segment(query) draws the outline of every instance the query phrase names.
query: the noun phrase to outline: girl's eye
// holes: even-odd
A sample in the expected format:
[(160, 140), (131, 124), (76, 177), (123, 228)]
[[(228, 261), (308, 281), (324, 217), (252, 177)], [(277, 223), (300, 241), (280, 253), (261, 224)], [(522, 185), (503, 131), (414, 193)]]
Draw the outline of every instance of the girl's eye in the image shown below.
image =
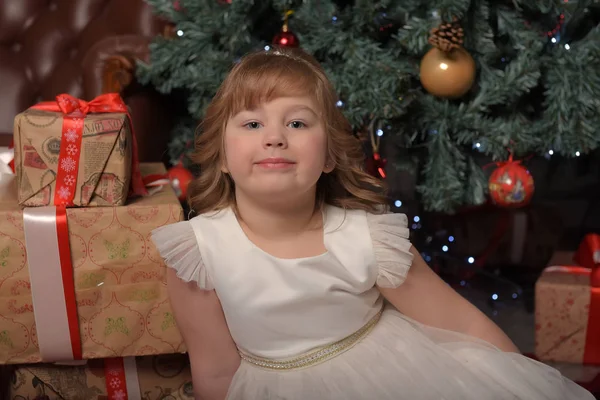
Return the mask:
[(260, 123), (256, 122), (250, 122), (244, 125), (244, 126), (251, 130), (258, 129), (260, 127)]
[(306, 127), (306, 126), (307, 125), (300, 121), (293, 121), (289, 123), (288, 126), (295, 129), (298, 129)]

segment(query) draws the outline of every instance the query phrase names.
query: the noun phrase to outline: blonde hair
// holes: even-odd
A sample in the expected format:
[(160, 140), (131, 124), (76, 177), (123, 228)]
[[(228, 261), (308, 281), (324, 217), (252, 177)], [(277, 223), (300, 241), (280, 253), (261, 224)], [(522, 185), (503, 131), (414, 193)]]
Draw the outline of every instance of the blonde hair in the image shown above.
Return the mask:
[(323, 69), (314, 58), (301, 50), (282, 48), (252, 53), (244, 57), (231, 71), (220, 87), (207, 109), (195, 140), (195, 150), (192, 160), (200, 166), (200, 176), (189, 184), (188, 201), (192, 209), (198, 214), (214, 211), (235, 205), (234, 183), (230, 176), (220, 170), (224, 164), (223, 136), (228, 119), (242, 111), (283, 96), (311, 96), (318, 105), (321, 119), (328, 134), (328, 157), (335, 165), (333, 172), (322, 174), (317, 183), (316, 207), (328, 204), (348, 209), (359, 209), (377, 213), (384, 208), (386, 201), (382, 182), (363, 171), (364, 155), (360, 141), (352, 133), (351, 125), (337, 106), (337, 96)]

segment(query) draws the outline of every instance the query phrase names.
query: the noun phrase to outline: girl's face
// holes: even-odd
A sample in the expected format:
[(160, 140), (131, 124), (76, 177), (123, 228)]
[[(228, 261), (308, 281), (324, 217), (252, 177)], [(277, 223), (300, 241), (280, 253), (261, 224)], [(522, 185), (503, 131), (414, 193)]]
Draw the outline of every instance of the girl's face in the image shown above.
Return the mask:
[(323, 172), (331, 172), (333, 168), (332, 162), (327, 160), (327, 135), (316, 104), (311, 97), (281, 97), (262, 104), (253, 110), (243, 110), (229, 119), (226, 126), (224, 136), (225, 159), (223, 170), (231, 175), (236, 187), (236, 197), (246, 197), (265, 200), (270, 203), (297, 201), (306, 196), (315, 196), (317, 181)]

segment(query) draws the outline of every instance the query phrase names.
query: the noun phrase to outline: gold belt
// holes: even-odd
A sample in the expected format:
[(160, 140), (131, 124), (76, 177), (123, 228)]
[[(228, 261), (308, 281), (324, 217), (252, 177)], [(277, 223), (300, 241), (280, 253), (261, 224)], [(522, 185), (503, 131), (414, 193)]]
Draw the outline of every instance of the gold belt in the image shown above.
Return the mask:
[(332, 344), (324, 346), (303, 355), (286, 360), (275, 360), (257, 357), (246, 353), (238, 349), (241, 358), (245, 361), (263, 368), (275, 370), (284, 370), (297, 369), (306, 367), (321, 363), (334, 357), (351, 348), (369, 333), (380, 319), (383, 309), (382, 309), (368, 322), (356, 332), (345, 338)]

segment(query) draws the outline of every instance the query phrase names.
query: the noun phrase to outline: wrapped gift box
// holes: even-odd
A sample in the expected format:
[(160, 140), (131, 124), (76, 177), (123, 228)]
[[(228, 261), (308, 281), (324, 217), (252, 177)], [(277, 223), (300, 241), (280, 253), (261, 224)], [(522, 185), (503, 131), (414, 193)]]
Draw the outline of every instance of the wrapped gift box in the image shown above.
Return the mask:
[(65, 201), (68, 205), (81, 207), (94, 206), (124, 205), (128, 195), (131, 177), (138, 178), (135, 142), (126, 107), (118, 95), (111, 94), (102, 96), (88, 103), (65, 95), (59, 95), (56, 102), (41, 103), (16, 116), (14, 122), (15, 163), (18, 185), (18, 203), (24, 206), (45, 206)]
[[(166, 287), (166, 267), (150, 239), (151, 231), (155, 228), (183, 220), (182, 207), (169, 185), (152, 195), (134, 199), (124, 207), (66, 208), (66, 219), (68, 223), (67, 243), (70, 247), (70, 262), (72, 269), (60, 279), (61, 271), (44, 279), (51, 281), (58, 279), (65, 291), (49, 291), (50, 283), (30, 274), (34, 260), (42, 260), (38, 272), (43, 275), (54, 261), (55, 256), (43, 252), (51, 235), (35, 242), (30, 237), (41, 234), (28, 226), (23, 216), (30, 212), (54, 207), (20, 209), (17, 201), (15, 176), (0, 175), (0, 363), (5, 364), (48, 362), (59, 361), (42, 355), (64, 345), (66, 339), (74, 350), (78, 339), (83, 359), (184, 352), (183, 342), (175, 323), (168, 299)], [(163, 164), (141, 164), (144, 175), (160, 176), (165, 173)], [(45, 312), (39, 311), (58, 298), (64, 306)], [(69, 286), (74, 289), (74, 299), (69, 299), (66, 292)], [(68, 311), (71, 304), (74, 315), (69, 316)], [(65, 315), (66, 306), (68, 319), (55, 317)], [(70, 274), (72, 283), (67, 283)]]
[[(577, 253), (559, 252), (554, 255), (551, 266), (545, 269), (536, 283), (535, 294), (535, 313), (536, 327), (535, 336), (536, 356), (540, 359), (546, 361), (586, 364), (600, 364), (600, 289), (598, 280), (598, 264), (590, 263), (591, 257), (585, 256), (592, 251), (588, 239), (596, 235), (588, 235)], [(575, 266), (574, 258), (582, 266)]]
[(42, 364), (17, 366), (12, 373), (8, 397), (10, 400), (33, 399), (56, 400), (70, 399), (85, 400), (166, 400), (193, 400), (191, 376), (187, 355), (177, 354), (140, 357), (130, 357), (123, 359), (101, 360), (91, 360), (82, 366), (67, 366)]

